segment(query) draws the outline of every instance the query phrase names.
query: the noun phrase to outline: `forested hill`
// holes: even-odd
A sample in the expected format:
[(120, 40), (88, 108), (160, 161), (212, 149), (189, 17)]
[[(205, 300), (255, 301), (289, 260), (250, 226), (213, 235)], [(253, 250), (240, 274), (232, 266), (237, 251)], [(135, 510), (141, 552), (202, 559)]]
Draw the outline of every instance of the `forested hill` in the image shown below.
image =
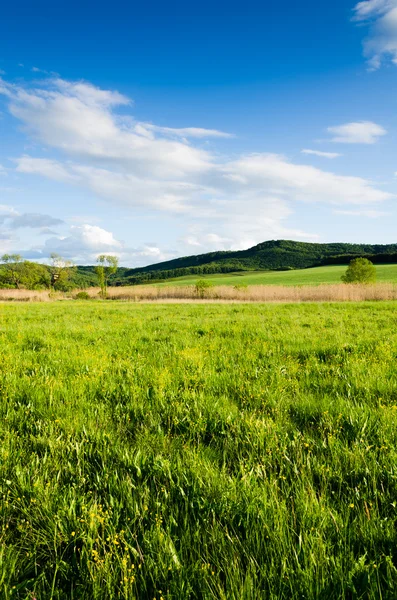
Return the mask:
[[(179, 258), (141, 268), (132, 269), (120, 268), (113, 281), (113, 285), (124, 285), (153, 280), (167, 279), (191, 274), (198, 275), (253, 270), (280, 270), (299, 269), (328, 264), (348, 264), (352, 258), (359, 256), (366, 256), (375, 263), (397, 263), (397, 244), (381, 245), (337, 243), (321, 244), (281, 240), (264, 242), (247, 250), (239, 251), (221, 251)], [(79, 267), (83, 270), (90, 270), (94, 267)]]

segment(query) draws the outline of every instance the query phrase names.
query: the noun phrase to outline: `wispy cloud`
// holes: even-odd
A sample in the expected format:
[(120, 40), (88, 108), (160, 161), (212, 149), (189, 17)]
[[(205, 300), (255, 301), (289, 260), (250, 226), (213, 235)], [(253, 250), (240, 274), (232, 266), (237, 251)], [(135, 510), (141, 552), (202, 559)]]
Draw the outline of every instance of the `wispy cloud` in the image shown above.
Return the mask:
[(58, 218), (55, 218), (49, 215), (37, 213), (25, 213), (23, 214), (19, 214), (12, 216), (7, 225), (10, 229), (31, 228), (35, 229), (35, 228), (39, 229), (43, 227), (52, 227), (64, 224), (64, 221)]
[(353, 21), (362, 24), (367, 25), (369, 29), (368, 34), (363, 43), (364, 56), (367, 60), (368, 64), (370, 70), (375, 70), (379, 68), (383, 61), (389, 60), (397, 65), (397, 0), (364, 0), (355, 5)]
[(32, 158), (29, 156), (22, 156), (14, 161), (17, 165), (16, 169), (18, 172), (22, 172), (26, 174), (38, 174), (53, 180), (66, 183), (78, 182), (78, 178), (71, 172), (70, 168), (55, 160), (43, 158)]
[(49, 72), (40, 68), (34, 66), (31, 68), (31, 72), (36, 73), (40, 73), (45, 75), (49, 75)]
[(7, 205), (0, 205), (0, 223), (6, 226), (10, 230), (14, 230), (22, 228), (40, 229), (40, 228), (52, 226), (58, 226), (64, 224), (64, 221), (58, 218), (55, 218), (49, 215), (38, 213), (19, 213), (13, 206)]
[(362, 121), (360, 122), (352, 122), (337, 126), (330, 127), (326, 130), (333, 135), (330, 141), (335, 143), (352, 144), (374, 144), (383, 136), (387, 134), (387, 132), (382, 126), (370, 121)]
[(45, 227), (41, 229), (40, 228), (39, 235), (46, 236), (50, 235), (52, 236), (56, 236), (57, 234), (58, 233), (54, 230), (48, 227)]
[(22, 191), (22, 188), (20, 188), (13, 186), (0, 186), (0, 192), (9, 194), (9, 193), (13, 194), (18, 193)]
[(387, 216), (391, 213), (383, 211), (375, 210), (335, 210), (334, 212), (335, 214), (358, 217), (377, 218)]
[(236, 137), (232, 134), (217, 130), (193, 127), (179, 128), (164, 127), (158, 126), (148, 123), (141, 123), (137, 125), (138, 131), (141, 135), (147, 133), (148, 136), (152, 132), (160, 133), (166, 136), (188, 138), (208, 138), (212, 137), (219, 138), (229, 138)]
[(339, 153), (329, 152), (307, 149), (302, 149), (301, 151), (303, 154), (316, 156), (330, 159), (334, 159), (342, 156), (343, 155)]

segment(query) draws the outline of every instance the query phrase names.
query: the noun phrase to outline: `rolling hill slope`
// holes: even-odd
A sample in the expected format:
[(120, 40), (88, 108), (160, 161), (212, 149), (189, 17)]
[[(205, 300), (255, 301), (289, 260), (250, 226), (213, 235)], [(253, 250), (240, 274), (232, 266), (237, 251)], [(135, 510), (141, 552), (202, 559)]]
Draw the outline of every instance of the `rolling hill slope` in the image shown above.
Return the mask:
[[(300, 286), (328, 284), (336, 284), (341, 283), (341, 277), (345, 272), (347, 266), (335, 265), (329, 265), (304, 269), (300, 269), (284, 271), (243, 271), (231, 273), (202, 275), (200, 279), (208, 280), (213, 286), (251, 286), (264, 285), (287, 286)], [(377, 282), (382, 283), (397, 283), (397, 264), (382, 264), (376, 266), (377, 278)], [(199, 277), (192, 275), (171, 279), (158, 281), (150, 284), (157, 287), (170, 286), (183, 286), (194, 285), (197, 281)]]
[[(346, 265), (354, 258), (358, 256), (366, 256), (376, 264), (385, 263), (397, 263), (397, 244), (381, 245), (337, 243), (324, 244), (308, 243), (283, 240), (264, 242), (247, 250), (237, 251), (221, 251), (179, 258), (135, 269), (120, 268), (112, 281), (112, 285), (129, 285), (188, 276), (199, 276), (209, 274), (215, 274), (250, 271), (283, 271), (327, 265)], [(79, 271), (86, 276), (93, 271), (94, 267), (79, 267)]]

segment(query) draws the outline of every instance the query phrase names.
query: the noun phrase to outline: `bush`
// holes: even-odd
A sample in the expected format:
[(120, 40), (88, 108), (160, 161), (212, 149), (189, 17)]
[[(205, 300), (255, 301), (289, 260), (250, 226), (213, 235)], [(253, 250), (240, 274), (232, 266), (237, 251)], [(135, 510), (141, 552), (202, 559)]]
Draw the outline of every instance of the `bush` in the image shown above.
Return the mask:
[(198, 297), (202, 298), (206, 297), (206, 296), (210, 290), (214, 287), (212, 283), (210, 281), (204, 280), (199, 280), (198, 282), (197, 280), (195, 287), (195, 291)]
[(376, 269), (371, 261), (365, 258), (356, 258), (350, 262), (350, 264), (345, 273), (341, 278), (344, 283), (374, 283), (376, 280)]
[(78, 300), (89, 300), (90, 298), (89, 294), (85, 291), (81, 291), (75, 295), (75, 299)]
[(239, 292), (247, 292), (248, 288), (247, 284), (236, 284), (233, 289)]

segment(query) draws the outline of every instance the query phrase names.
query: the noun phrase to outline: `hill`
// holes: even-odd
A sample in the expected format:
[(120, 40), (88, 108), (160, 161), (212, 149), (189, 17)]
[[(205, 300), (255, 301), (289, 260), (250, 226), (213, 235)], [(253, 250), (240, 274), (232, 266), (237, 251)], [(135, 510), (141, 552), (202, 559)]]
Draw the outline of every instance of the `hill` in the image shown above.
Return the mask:
[[(221, 251), (178, 258), (140, 268), (120, 268), (113, 280), (113, 285), (128, 285), (151, 281), (162, 280), (191, 275), (199, 276), (207, 274), (226, 273), (249, 271), (281, 271), (306, 268), (331, 264), (336, 265), (346, 265), (354, 258), (358, 256), (365, 256), (375, 263), (397, 263), (397, 244), (381, 245), (339, 243), (322, 244), (299, 242), (286, 240), (264, 242), (246, 250), (238, 251)], [(84, 272), (86, 276), (93, 271), (93, 267), (79, 267), (79, 272)]]
[[(308, 270), (313, 269), (319, 276), (318, 267), (328, 267), (325, 277), (328, 281), (330, 267), (341, 267), (347, 265), (353, 258), (365, 256), (375, 264), (382, 265), (397, 265), (397, 244), (381, 245), (337, 243), (325, 244), (318, 244), (281, 240), (264, 242), (246, 250), (234, 251), (221, 251), (178, 258), (138, 268), (119, 267), (109, 281), (109, 285), (123, 286), (171, 281), (179, 282), (183, 279), (190, 278), (194, 279), (210, 276), (224, 277), (234, 275), (243, 275), (248, 278), (252, 276), (257, 280), (267, 275), (271, 277), (287, 275), (286, 271)], [(15, 263), (11, 260), (0, 265), (0, 288), (8, 288), (45, 289), (50, 287), (53, 274), (53, 267), (28, 261), (19, 260)], [(55, 288), (61, 291), (98, 286), (98, 278), (95, 272), (95, 265), (67, 268), (63, 276), (57, 279)], [(302, 278), (311, 282), (312, 273)], [(297, 279), (302, 279), (300, 274), (296, 272)]]

